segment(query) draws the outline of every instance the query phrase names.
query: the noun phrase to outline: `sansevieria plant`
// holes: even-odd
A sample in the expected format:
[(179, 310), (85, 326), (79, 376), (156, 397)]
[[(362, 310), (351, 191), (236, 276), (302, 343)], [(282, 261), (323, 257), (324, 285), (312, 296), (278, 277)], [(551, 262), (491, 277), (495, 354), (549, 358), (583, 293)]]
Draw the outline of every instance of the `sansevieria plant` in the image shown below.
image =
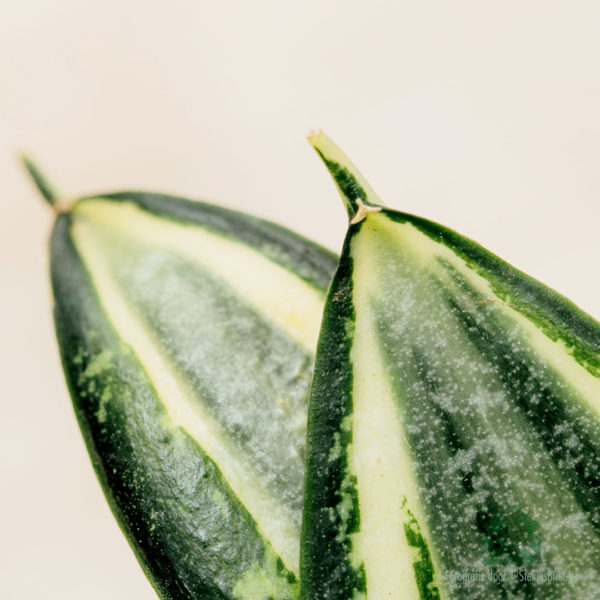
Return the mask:
[(143, 568), (159, 595), (167, 600), (199, 599), (292, 600), (298, 597), (299, 547), (304, 470), (307, 402), (325, 292), (336, 263), (336, 256), (288, 230), (242, 213), (166, 195), (135, 192), (100, 194), (64, 204), (31, 161), (25, 164), (57, 215), (49, 249), (55, 325), (65, 375), (79, 423), (98, 477), (113, 512)]
[(316, 133), (309, 139), (334, 178), (349, 216), (349, 228), (340, 260), (326, 303), (317, 354), (308, 419), (307, 469), (301, 555), (302, 597), (306, 600), (417, 600), (534, 598), (542, 600), (591, 599), (600, 597), (600, 325), (559, 294), (527, 276), (473, 242), (436, 223), (385, 207), (352, 163), (324, 133)]
[(385, 207), (355, 166), (321, 131), (309, 138), (335, 180), (350, 219), (341, 259), (288, 230), (242, 213), (166, 195), (132, 192), (95, 195), (65, 204), (29, 160), (26, 166), (57, 215), (50, 246), (55, 323), (66, 378), (93, 463), (109, 503), (149, 579), (162, 599), (217, 600), (324, 600), (595, 599), (600, 588), (600, 325), (562, 296), (515, 269), (474, 242), (436, 223)]

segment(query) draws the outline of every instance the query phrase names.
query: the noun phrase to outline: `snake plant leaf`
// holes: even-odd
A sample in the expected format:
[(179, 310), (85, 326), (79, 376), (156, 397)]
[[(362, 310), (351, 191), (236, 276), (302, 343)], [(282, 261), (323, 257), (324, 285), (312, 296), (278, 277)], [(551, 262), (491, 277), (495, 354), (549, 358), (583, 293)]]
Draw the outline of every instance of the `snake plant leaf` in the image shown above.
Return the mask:
[(354, 166), (323, 133), (310, 138), (334, 178), (348, 210), (350, 224), (338, 268), (327, 299), (318, 348), (308, 418), (307, 472), (301, 552), (301, 598), (325, 600), (417, 600), (533, 598), (543, 600), (596, 598), (600, 585), (600, 324), (562, 296), (506, 263), (474, 242), (436, 223), (384, 207)]
[(272, 223), (219, 207), (160, 194), (133, 192), (114, 193), (81, 199), (64, 208), (57, 200), (36, 169), (33, 174), (46, 198), (58, 211), (50, 246), (55, 325), (64, 370), (78, 420), (95, 469), (112, 510), (149, 579), (162, 599), (292, 600), (298, 597), (299, 544), (305, 452), (306, 412), (315, 351), (326, 288), (336, 264), (335, 255)]

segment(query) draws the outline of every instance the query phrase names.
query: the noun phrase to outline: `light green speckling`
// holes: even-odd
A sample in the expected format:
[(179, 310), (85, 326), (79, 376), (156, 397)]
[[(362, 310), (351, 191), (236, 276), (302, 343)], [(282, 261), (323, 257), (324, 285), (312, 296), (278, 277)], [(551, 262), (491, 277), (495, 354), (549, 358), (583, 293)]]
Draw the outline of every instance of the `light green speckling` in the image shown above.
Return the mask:
[(266, 549), (262, 565), (256, 563), (246, 570), (235, 586), (233, 592), (234, 597), (240, 600), (265, 600), (269, 599), (286, 600), (297, 600), (299, 596), (299, 585), (297, 581), (290, 582), (284, 569), (278, 568), (278, 560), (272, 550)]
[(95, 377), (104, 371), (112, 367), (112, 360), (114, 353), (110, 350), (105, 350), (92, 358), (82, 375), (85, 378)]
[[(362, 556), (358, 549), (358, 542), (357, 544), (358, 533), (354, 533), (349, 536), (350, 538), (350, 549), (347, 555), (347, 559), (349, 563), (355, 572), (359, 572), (364, 569), (364, 561)], [(364, 596), (356, 596), (361, 598)], [(356, 593), (361, 593), (357, 591)]]
[(156, 523), (158, 515), (158, 514), (155, 510), (151, 510), (149, 518), (150, 525), (149, 526), (149, 531), (152, 532), (156, 529)]
[(78, 365), (82, 364), (84, 355), (84, 351), (83, 348), (79, 348), (77, 353), (73, 359), (72, 360), (74, 364)]
[(113, 398), (112, 392), (109, 387), (108, 387), (103, 390), (100, 400), (98, 409), (96, 412), (96, 417), (100, 423), (105, 423), (107, 415), (106, 407), (107, 403)]
[[(341, 457), (345, 449), (342, 445), (342, 440), (340, 432), (335, 432), (333, 436), (333, 444), (330, 449), (328, 457), (329, 463)], [(352, 415), (346, 415), (340, 423), (340, 431), (347, 433), (351, 431), (352, 427)]]
[(328, 461), (332, 462), (336, 460), (342, 456), (343, 450), (341, 443), (341, 437), (339, 432), (335, 432), (333, 436), (333, 444), (330, 449), (328, 457)]
[(352, 340), (354, 336), (355, 325), (355, 321), (352, 319), (345, 319), (344, 321), (344, 325), (345, 335), (346, 339)]
[(345, 432), (350, 432), (352, 429), (352, 415), (346, 415), (341, 421), (340, 425), (340, 429)]
[[(345, 541), (348, 543), (347, 550), (347, 559), (354, 570), (358, 572), (363, 566), (363, 558), (358, 548), (357, 538), (360, 534), (359, 530), (353, 530), (356, 526), (356, 491), (356, 476), (352, 471), (353, 459), (353, 444), (349, 443), (346, 447), (347, 467), (345, 474), (340, 486), (339, 496), (340, 500), (335, 508), (338, 518), (338, 531), (335, 540), (341, 543)], [(340, 427), (343, 431), (350, 431), (352, 427), (352, 416), (348, 415), (342, 421)], [(353, 599), (366, 599), (366, 595), (358, 590), (354, 590)]]
[(347, 471), (340, 487), (340, 500), (336, 507), (336, 511), (338, 514), (340, 521), (340, 527), (337, 535), (335, 539), (340, 542), (347, 536), (348, 525), (351, 517), (354, 506), (353, 503), (353, 496), (351, 492), (353, 488), (355, 478), (349, 473)]

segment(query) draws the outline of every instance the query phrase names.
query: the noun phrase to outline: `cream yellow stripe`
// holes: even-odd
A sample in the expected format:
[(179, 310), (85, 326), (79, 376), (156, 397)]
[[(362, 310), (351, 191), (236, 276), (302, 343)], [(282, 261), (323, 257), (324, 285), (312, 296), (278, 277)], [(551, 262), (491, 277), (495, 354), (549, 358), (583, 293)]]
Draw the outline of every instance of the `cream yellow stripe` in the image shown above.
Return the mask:
[(104, 251), (95, 234), (97, 230), (84, 219), (74, 222), (72, 231), (76, 246), (88, 268), (100, 300), (116, 330), (125, 342), (132, 347), (145, 369), (174, 426), (183, 428), (198, 441), (200, 445), (217, 465), (234, 492), (256, 521), (260, 529), (284, 562), (287, 568), (298, 575), (299, 569), (298, 561), (299, 533), (293, 525), (294, 521), (288, 507), (266, 493), (263, 485), (252, 476), (241, 454), (229, 443), (217, 424), (202, 408), (200, 403), (189, 401), (186, 386), (176, 375), (167, 360), (161, 353), (139, 318), (127, 303), (104, 258)]
[[(355, 335), (351, 353), (353, 369), (353, 442), (350, 456), (356, 476), (360, 513), (360, 531), (355, 538), (359, 555), (354, 560), (363, 559), (369, 600), (403, 600), (419, 597), (413, 566), (415, 550), (408, 545), (404, 531), (404, 523), (409, 520), (405, 510), (410, 510), (419, 523), (423, 534), (427, 531), (407, 446), (401, 427), (400, 418), (377, 342), (376, 327), (371, 314), (370, 298), (377, 295), (382, 283), (377, 278), (378, 269), (371, 254), (377, 243), (377, 234), (371, 226), (374, 218), (370, 214), (352, 243), (351, 254), (354, 259), (353, 298), (356, 314)], [(401, 501), (407, 497), (407, 505), (403, 510)]]
[(563, 341), (550, 339), (532, 322), (521, 313), (496, 296), (489, 282), (479, 274), (449, 248), (441, 243), (435, 241), (408, 223), (395, 223), (384, 217), (375, 216), (378, 227), (384, 228), (390, 236), (397, 240), (400, 247), (413, 253), (413, 257), (434, 272), (440, 272), (440, 267), (437, 259), (442, 258), (447, 261), (468, 280), (470, 284), (486, 298), (498, 304), (502, 309), (520, 328), (530, 344), (548, 364), (552, 366), (559, 375), (567, 381), (573, 390), (585, 398), (595, 412), (600, 416), (600, 379), (594, 376), (581, 365), (572, 355)]
[(246, 245), (196, 226), (173, 222), (155, 216), (140, 209), (133, 204), (96, 199), (86, 201), (76, 206), (74, 213), (76, 217), (83, 217), (92, 224), (140, 240), (146, 244), (160, 247), (179, 253), (206, 269), (217, 274), (251, 305), (277, 327), (283, 330), (312, 354), (316, 348), (324, 299), (322, 293), (284, 268), (272, 262), (259, 252)]

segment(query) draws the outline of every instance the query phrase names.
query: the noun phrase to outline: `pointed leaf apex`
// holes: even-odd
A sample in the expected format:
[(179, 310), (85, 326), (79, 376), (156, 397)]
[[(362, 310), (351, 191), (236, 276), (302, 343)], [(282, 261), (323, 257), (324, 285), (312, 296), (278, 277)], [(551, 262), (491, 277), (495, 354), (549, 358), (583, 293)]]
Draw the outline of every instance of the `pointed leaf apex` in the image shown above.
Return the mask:
[(351, 224), (358, 223), (370, 213), (379, 211), (384, 205), (367, 181), (348, 157), (323, 131), (317, 130), (309, 133), (308, 138), (309, 142), (317, 152), (327, 167), (333, 179), (345, 205)]
[(60, 200), (60, 197), (56, 190), (36, 164), (32, 158), (26, 154), (20, 153), (19, 157), (23, 165), (30, 176), (41, 195), (53, 209), (57, 213), (63, 211), (63, 204)]

